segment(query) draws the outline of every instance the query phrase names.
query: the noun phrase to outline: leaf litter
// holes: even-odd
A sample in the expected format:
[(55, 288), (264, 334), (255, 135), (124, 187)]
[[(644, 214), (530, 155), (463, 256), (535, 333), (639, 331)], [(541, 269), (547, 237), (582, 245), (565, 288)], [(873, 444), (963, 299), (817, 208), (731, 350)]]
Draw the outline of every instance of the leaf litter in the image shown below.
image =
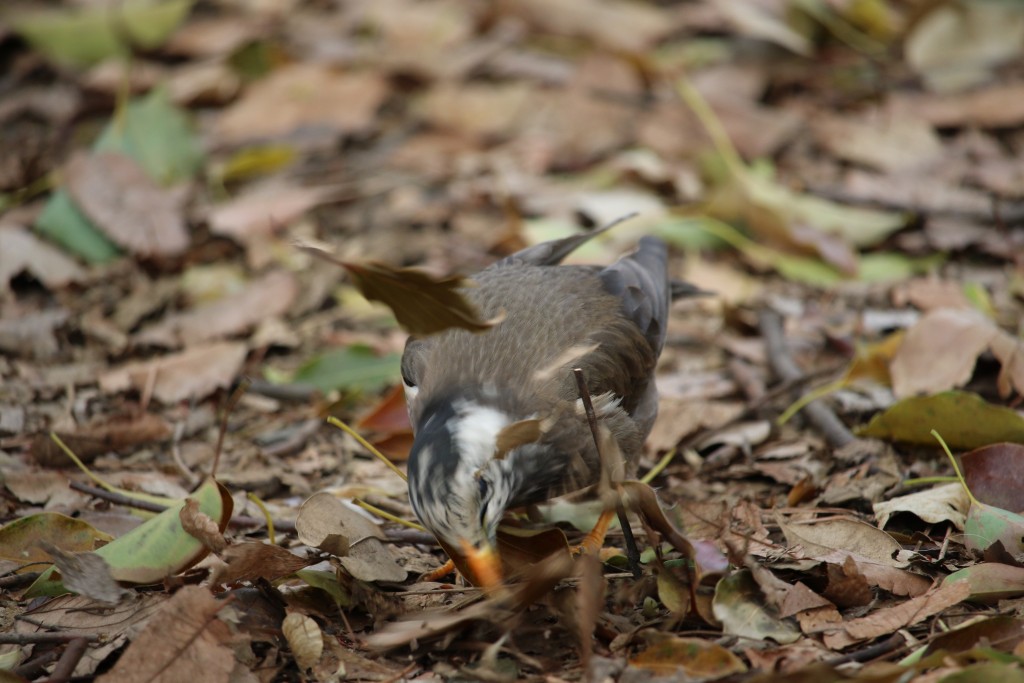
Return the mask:
[[(17, 21), (0, 40), (30, 66), (12, 73), (3, 110), (0, 257), (0, 461), (6, 494), (2, 534), (21, 550), (3, 558), (5, 600), (29, 608), (27, 573), (48, 555), (24, 535), (45, 535), (77, 596), (52, 597), (2, 629), (21, 646), (3, 653), (29, 681), (71, 670), (75, 676), (118, 680), (357, 678), (643, 680), (659, 676), (937, 680), (979, 675), (1007, 681), (1020, 667), (1020, 569), (1021, 317), (1019, 162), (1024, 150), (1019, 9), (912, 2), (629, 3), (601, 0), (493, 4), (394, 1), (369, 6), (274, 2), (195, 9), (191, 3), (130, 4), (118, 18), (58, 3), (45, 19)], [(662, 413), (641, 465), (653, 485), (619, 482), (642, 551), (640, 579), (627, 572), (621, 530), (614, 526), (601, 553), (572, 558), (573, 525), (510, 519), (501, 540), (507, 575), (522, 578), (494, 592), (419, 578), (441, 565), (445, 554), (418, 528), (396, 476), (321, 419), (352, 420), (401, 464), (410, 446), (396, 363), (407, 329), (423, 335), (456, 323), (485, 333), (488, 325), (460, 302), (458, 277), (558, 229), (601, 223), (635, 210), (646, 215), (583, 257), (607, 263), (645, 231), (663, 235), (681, 255), (672, 272), (722, 296), (675, 309), (659, 373)], [(132, 487), (183, 497), (214, 465), (230, 492), (208, 483), (193, 493), (203, 504), (130, 515), (113, 506), (148, 504)], [(87, 489), (46, 437), (53, 430), (121, 491)], [(838, 415), (850, 443), (837, 449), (821, 436), (814, 403)], [(229, 410), (221, 448), (211, 417), (245, 375), (251, 393)], [(969, 498), (935, 448), (934, 428), (959, 452)], [(30, 94), (42, 87), (76, 93), (56, 115)], [(346, 265), (314, 264), (294, 243), (319, 243)], [(61, 121), (61, 145), (41, 140), (38, 118)], [(559, 517), (587, 526), (578, 501), (559, 501)], [(783, 345), (767, 346), (769, 309), (777, 313)], [(373, 315), (347, 280), (394, 312)], [(781, 354), (797, 372), (777, 377)], [(129, 53), (132, 68), (103, 59)]]

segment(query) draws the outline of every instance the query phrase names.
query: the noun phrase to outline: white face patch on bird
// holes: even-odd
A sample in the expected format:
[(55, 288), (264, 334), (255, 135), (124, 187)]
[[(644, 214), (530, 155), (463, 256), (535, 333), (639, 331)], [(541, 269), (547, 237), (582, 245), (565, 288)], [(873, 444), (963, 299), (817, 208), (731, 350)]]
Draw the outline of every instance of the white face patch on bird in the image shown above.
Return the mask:
[(512, 493), (510, 466), (494, 458), (498, 435), (512, 420), (508, 414), (498, 409), (467, 399), (459, 399), (436, 406), (425, 419), (420, 429), (410, 457), (410, 500), (417, 515), (429, 530), (456, 548), (467, 542), (476, 547), (483, 547), (493, 542), (494, 533)]

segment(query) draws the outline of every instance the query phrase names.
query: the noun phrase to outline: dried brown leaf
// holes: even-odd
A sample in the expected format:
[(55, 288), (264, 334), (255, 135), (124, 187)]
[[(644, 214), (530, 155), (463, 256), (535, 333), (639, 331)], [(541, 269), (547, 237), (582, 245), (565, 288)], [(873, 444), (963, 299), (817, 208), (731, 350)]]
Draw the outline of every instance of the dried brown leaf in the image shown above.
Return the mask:
[(12, 278), (22, 272), (26, 272), (50, 289), (61, 288), (72, 282), (82, 281), (86, 275), (85, 271), (69, 257), (59, 250), (43, 241), (30, 232), (16, 225), (0, 225), (0, 292), (8, 288)]
[(230, 628), (216, 617), (226, 603), (214, 598), (207, 589), (195, 586), (185, 586), (166, 602), (156, 617), (130, 645), (110, 672), (96, 679), (101, 683), (132, 683), (143, 680), (155, 683), (192, 683), (199, 681), (214, 683), (228, 683), (236, 666), (234, 654), (227, 644), (233, 640)]
[(870, 613), (865, 616), (847, 621), (839, 627), (825, 633), (824, 640), (826, 645), (835, 650), (841, 649), (862, 641), (893, 633), (898, 630), (918, 623), (968, 598), (970, 594), (970, 586), (965, 582), (957, 582), (950, 584), (936, 585), (927, 593), (893, 606), (880, 609)]
[(168, 316), (163, 320), (140, 331), (134, 339), (138, 343), (173, 347), (181, 345), (189, 346), (244, 332), (266, 319), (286, 313), (300, 292), (297, 281), (293, 274), (283, 271), (274, 271), (246, 284), (242, 290), (188, 311)]
[(109, 565), (102, 557), (92, 552), (66, 552), (46, 541), (41, 541), (40, 545), (50, 556), (60, 572), (63, 585), (68, 590), (91, 599), (107, 607), (115, 606), (132, 593), (121, 587), (111, 574)]
[(319, 662), (324, 650), (324, 637), (317, 623), (309, 617), (292, 611), (285, 618), (281, 626), (281, 630), (288, 642), (300, 670), (305, 671), (313, 667)]
[[(57, 434), (83, 462), (91, 462), (96, 456), (107, 452), (127, 450), (138, 445), (163, 441), (171, 436), (171, 426), (165, 419), (152, 413), (142, 413), (137, 415), (119, 415), (101, 418), (72, 431), (57, 430)], [(65, 465), (68, 461), (66, 455), (50, 437), (49, 432), (39, 434), (33, 439), (30, 449), (31, 456), (41, 465), (49, 467)]]
[(137, 162), (126, 155), (108, 152), (76, 155), (66, 168), (67, 189), (76, 203), (90, 220), (118, 245), (139, 256), (176, 256), (188, 248), (190, 239), (184, 216), (184, 203), (188, 187), (183, 186), (173, 189), (160, 187)]
[(274, 581), (291, 574), (309, 565), (312, 561), (299, 556), (282, 547), (254, 541), (232, 544), (221, 553), (221, 557), (227, 564), (227, 568), (215, 576), (215, 583), (228, 584), (242, 581), (255, 582), (259, 579)]
[(280, 138), (303, 128), (325, 128), (341, 134), (364, 131), (373, 125), (376, 112), (388, 93), (388, 83), (381, 74), (366, 72), (346, 72), (334, 69), (324, 63), (299, 63), (275, 69), (269, 76), (253, 84), (239, 100), (220, 115), (216, 123), (215, 132), (224, 143), (256, 139)]
[(133, 362), (111, 370), (99, 377), (100, 388), (107, 392), (118, 392), (130, 389), (145, 392), (152, 386), (152, 395), (166, 405), (190, 398), (204, 398), (217, 389), (229, 386), (237, 375), (245, 359), (247, 351), (243, 343), (224, 342), (194, 347), (182, 352), (139, 362)]
[(198, 502), (192, 498), (188, 498), (179, 513), (179, 519), (183, 528), (188, 534), (201, 541), (206, 548), (215, 553), (222, 551), (226, 546), (226, 541), (221, 531), (219, 523), (200, 510)]

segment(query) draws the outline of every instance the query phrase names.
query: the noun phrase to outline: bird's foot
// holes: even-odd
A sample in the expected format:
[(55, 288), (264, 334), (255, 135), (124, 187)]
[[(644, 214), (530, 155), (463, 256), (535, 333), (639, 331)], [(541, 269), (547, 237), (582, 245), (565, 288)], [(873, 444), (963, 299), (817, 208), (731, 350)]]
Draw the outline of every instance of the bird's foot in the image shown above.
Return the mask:
[(605, 539), (613, 517), (618, 516), (623, 532), (626, 544), (626, 553), (630, 568), (635, 578), (640, 578), (642, 571), (640, 567), (640, 554), (624, 511), (621, 507), (615, 511), (610, 509), (603, 511), (596, 524), (579, 545), (572, 549), (574, 555), (589, 553), (595, 554), (599, 553), (604, 544)]
[(596, 524), (579, 545), (573, 549), (574, 554), (585, 554), (583, 553), (597, 554), (603, 546), (609, 528), (616, 511), (608, 509), (602, 512)]

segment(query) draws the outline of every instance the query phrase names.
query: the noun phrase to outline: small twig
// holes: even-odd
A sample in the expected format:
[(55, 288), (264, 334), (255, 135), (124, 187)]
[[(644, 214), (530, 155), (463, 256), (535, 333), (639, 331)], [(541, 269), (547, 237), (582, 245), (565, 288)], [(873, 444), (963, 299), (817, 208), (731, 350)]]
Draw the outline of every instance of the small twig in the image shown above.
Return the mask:
[(89, 642), (98, 642), (101, 638), (96, 634), (90, 634), (63, 632), (39, 632), (35, 633), (0, 633), (0, 644), (11, 644), (22, 645), (46, 643), (69, 643), (80, 639)]
[(381, 518), (417, 531), (426, 532), (426, 528), (417, 523), (406, 520), (398, 516), (384, 510), (363, 500), (354, 498), (353, 497), (352, 502), (375, 515)]
[[(574, 368), (573, 371), (579, 392), (592, 434), (595, 446), (598, 452), (598, 460), (603, 464), (603, 459), (600, 452), (600, 437), (596, 415), (582, 368)], [(642, 570), (639, 563), (639, 552), (624, 508), (620, 501), (616, 506), (616, 513), (622, 530), (627, 552), (627, 558), (634, 578), (639, 579), (642, 575)]]
[[(134, 499), (114, 491), (110, 491), (79, 482), (71, 481), (68, 486), (72, 489), (114, 504), (155, 513), (160, 513), (166, 511), (167, 507), (148, 501)], [(234, 515), (228, 523), (232, 528), (249, 528), (258, 527), (264, 524), (264, 520), (245, 515)], [(294, 522), (277, 520), (273, 522), (277, 530), (283, 533), (295, 532)]]
[(349, 426), (336, 417), (331, 416), (327, 418), (327, 422), (340, 429), (354, 438), (361, 445), (399, 476), (404, 481), (408, 480), (408, 476), (388, 458), (365, 439)]
[(229, 397), (223, 409), (215, 449), (214, 461), (210, 473), (210, 477), (215, 477), (217, 473), (224, 440), (226, 435), (228, 424), (228, 419), (241, 398), (246, 393), (251, 381), (247, 378), (243, 378)]
[(84, 655), (88, 647), (90, 641), (85, 637), (79, 636), (70, 641), (57, 663), (47, 683), (64, 683), (70, 681), (79, 662)]
[(862, 663), (870, 661), (898, 650), (904, 645), (905, 641), (904, 637), (897, 632), (885, 640), (862, 649), (844, 654), (825, 661), (826, 665), (833, 666), (845, 663), (852, 662)]
[[(765, 308), (759, 313), (759, 325), (773, 372), (783, 381), (796, 382), (803, 378), (803, 373), (789, 354), (786, 347), (782, 316), (773, 310)], [(806, 405), (803, 410), (811, 424), (822, 433), (830, 445), (839, 448), (852, 442), (857, 439), (828, 406), (819, 399)]]
[(0, 589), (13, 589), (31, 583), (42, 574), (40, 572), (24, 572), (0, 578)]

